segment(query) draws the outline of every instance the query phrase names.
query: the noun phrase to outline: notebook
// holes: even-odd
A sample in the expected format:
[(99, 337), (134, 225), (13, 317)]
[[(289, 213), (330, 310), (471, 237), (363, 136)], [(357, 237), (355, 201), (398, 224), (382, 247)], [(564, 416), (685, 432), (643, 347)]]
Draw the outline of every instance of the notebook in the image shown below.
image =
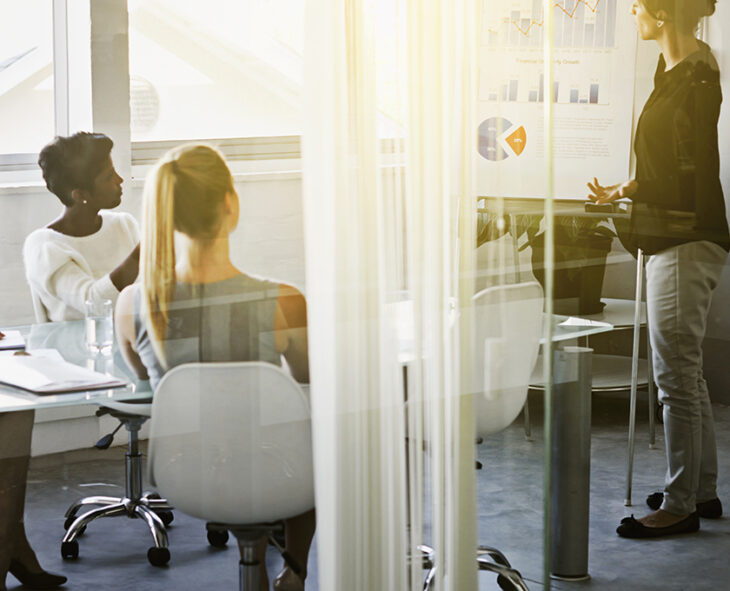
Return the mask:
[(13, 330), (8, 330), (0, 333), (0, 350), (24, 349), (25, 345), (25, 342), (19, 331)]
[(65, 361), (54, 356), (26, 354), (0, 355), (0, 382), (38, 394), (51, 394), (99, 389), (117, 388), (126, 386), (127, 382), (114, 377), (84, 368)]

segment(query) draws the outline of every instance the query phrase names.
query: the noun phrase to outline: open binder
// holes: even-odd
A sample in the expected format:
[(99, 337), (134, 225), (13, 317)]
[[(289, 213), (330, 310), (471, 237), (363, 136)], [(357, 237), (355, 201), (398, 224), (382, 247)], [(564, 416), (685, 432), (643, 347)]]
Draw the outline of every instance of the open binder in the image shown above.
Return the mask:
[(126, 386), (127, 382), (114, 377), (87, 369), (60, 359), (41, 355), (24, 355), (0, 356), (0, 383), (5, 384), (39, 394), (50, 394), (122, 387)]

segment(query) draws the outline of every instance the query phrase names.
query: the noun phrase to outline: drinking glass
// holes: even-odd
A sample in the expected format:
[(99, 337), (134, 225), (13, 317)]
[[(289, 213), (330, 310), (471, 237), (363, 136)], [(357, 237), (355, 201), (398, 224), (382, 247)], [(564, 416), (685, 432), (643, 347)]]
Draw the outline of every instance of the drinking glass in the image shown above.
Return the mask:
[(107, 355), (111, 354), (114, 340), (113, 315), (113, 310), (112, 301), (108, 299), (100, 300), (87, 300), (85, 303), (85, 325), (86, 341), (87, 347), (91, 353)]

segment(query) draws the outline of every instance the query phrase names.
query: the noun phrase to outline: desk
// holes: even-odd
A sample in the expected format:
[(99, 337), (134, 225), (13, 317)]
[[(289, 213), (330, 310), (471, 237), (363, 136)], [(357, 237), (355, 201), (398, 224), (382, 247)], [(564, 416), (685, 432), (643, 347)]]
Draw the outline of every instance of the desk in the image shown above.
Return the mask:
[(97, 404), (102, 405), (107, 401), (124, 401), (148, 399), (153, 395), (149, 382), (138, 379), (128, 368), (116, 346), (112, 356), (93, 355), (88, 352), (85, 345), (85, 329), (83, 320), (27, 325), (12, 328), (20, 331), (26, 342), (26, 350), (49, 348), (57, 349), (66, 361), (123, 379), (129, 383), (126, 387), (49, 395), (38, 395), (8, 386), (0, 385), (0, 412), (6, 412), (85, 404)]

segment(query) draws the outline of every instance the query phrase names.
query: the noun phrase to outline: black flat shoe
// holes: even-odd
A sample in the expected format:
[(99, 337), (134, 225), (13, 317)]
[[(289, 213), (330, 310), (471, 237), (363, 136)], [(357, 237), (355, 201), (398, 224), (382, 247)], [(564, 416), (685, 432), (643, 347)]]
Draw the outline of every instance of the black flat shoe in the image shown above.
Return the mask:
[(699, 531), (699, 517), (696, 511), (678, 522), (670, 526), (662, 527), (647, 527), (635, 519), (633, 515), (622, 520), (616, 531), (619, 536), (627, 538), (652, 538), (678, 534), (693, 533)]
[(25, 586), (31, 589), (36, 589), (40, 590), (47, 589), (54, 589), (64, 584), (67, 580), (66, 576), (57, 575), (44, 571), (37, 573), (30, 572), (26, 567), (16, 560), (12, 560), (9, 567), (9, 572)]
[[(696, 510), (699, 516), (703, 518), (714, 519), (719, 519), (722, 515), (722, 504), (718, 497), (712, 500), (696, 503)], [(646, 504), (653, 510), (658, 510), (663, 502), (663, 492), (656, 492), (649, 495), (646, 500)]]

